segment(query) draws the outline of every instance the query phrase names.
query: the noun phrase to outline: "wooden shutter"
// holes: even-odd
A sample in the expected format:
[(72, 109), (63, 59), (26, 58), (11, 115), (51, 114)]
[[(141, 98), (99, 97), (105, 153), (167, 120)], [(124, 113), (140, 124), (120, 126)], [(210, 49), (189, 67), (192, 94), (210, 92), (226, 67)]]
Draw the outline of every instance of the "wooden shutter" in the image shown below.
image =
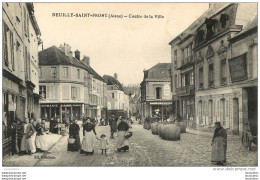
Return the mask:
[(11, 30), (10, 33), (10, 46), (11, 56), (12, 70), (14, 71), (15, 70), (14, 57), (14, 47), (13, 38), (13, 34)]
[(51, 91), (50, 86), (46, 86), (46, 99), (50, 99), (51, 98), (50, 95), (51, 94), (50, 91), (50, 89)]
[(3, 39), (4, 43), (4, 58), (5, 66), (8, 66), (9, 62), (8, 61), (8, 39), (7, 41), (8, 33), (9, 29), (5, 22), (3, 22), (4, 26), (4, 34), (3, 38), (5, 39)]

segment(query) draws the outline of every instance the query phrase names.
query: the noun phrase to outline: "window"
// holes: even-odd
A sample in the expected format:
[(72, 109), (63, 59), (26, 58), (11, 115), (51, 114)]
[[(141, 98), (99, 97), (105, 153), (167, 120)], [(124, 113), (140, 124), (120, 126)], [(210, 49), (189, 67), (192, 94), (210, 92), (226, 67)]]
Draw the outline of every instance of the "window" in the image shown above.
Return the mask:
[(79, 80), (80, 78), (80, 69), (77, 69), (77, 74)]
[(186, 77), (185, 79), (185, 74), (181, 74), (181, 87), (185, 87), (185, 83)]
[(194, 74), (192, 70), (190, 73), (190, 85), (194, 85)]
[(203, 68), (202, 66), (199, 70), (199, 89), (203, 89), (204, 85), (203, 87)]
[(43, 68), (39, 67), (39, 77), (42, 77), (42, 69)]
[(221, 61), (221, 74), (220, 72), (221, 76), (221, 85), (225, 85), (227, 83), (226, 72), (226, 59), (225, 59)]
[(71, 87), (71, 97), (72, 99), (76, 99), (76, 87)]
[(227, 23), (228, 17), (228, 15), (226, 14), (221, 14), (220, 19), (221, 24), (221, 28), (225, 28)]
[(4, 49), (3, 54), (4, 52), (4, 58), (5, 66), (6, 66), (11, 69), (11, 67), (13, 71), (15, 70), (14, 57), (14, 50), (13, 35), (12, 31), (11, 31), (5, 22), (3, 22), (4, 30), (3, 35)]
[(63, 77), (68, 77), (68, 67), (63, 67)]
[(175, 50), (174, 53), (174, 64), (177, 65), (177, 50)]
[(24, 25), (24, 31), (25, 35), (29, 38), (29, 16), (26, 10), (26, 7), (24, 7), (24, 23), (23, 21)]
[(158, 87), (156, 89), (156, 99), (161, 99), (161, 89), (162, 88)]
[(209, 87), (213, 87), (214, 85), (214, 67), (213, 63), (209, 65)]
[(113, 92), (112, 95), (113, 100), (115, 97)]
[(51, 76), (56, 77), (57, 75), (56, 67), (51, 67)]
[(39, 86), (39, 95), (45, 99), (46, 99), (46, 86)]

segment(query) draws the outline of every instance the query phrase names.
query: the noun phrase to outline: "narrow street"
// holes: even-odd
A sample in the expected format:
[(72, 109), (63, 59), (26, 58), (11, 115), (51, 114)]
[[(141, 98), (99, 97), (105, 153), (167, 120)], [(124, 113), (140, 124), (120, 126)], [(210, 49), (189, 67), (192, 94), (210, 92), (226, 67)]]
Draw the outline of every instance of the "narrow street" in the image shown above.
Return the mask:
[[(134, 124), (132, 129), (133, 135), (130, 140), (130, 151), (118, 153), (116, 150), (116, 138), (111, 140), (110, 141), (110, 147), (107, 155), (102, 155), (98, 147), (98, 141), (96, 143), (94, 156), (88, 156), (81, 154), (78, 152), (67, 152), (67, 136), (62, 137), (57, 144), (50, 149), (51, 153), (46, 156), (50, 158), (42, 158), (36, 162), (35, 166), (174, 166), (176, 167), (181, 166), (192, 167), (205, 166), (209, 167), (214, 165), (210, 162), (211, 158), (211, 137), (209, 136), (186, 133), (181, 134), (181, 141), (169, 141), (163, 140), (157, 135), (153, 135), (150, 130), (143, 129), (142, 125)], [(228, 140), (227, 161), (226, 166), (257, 166), (257, 151), (248, 152), (242, 145), (238, 136), (228, 136)], [(109, 137), (109, 126), (97, 126), (96, 128), (98, 136), (104, 133)], [(82, 140), (82, 131), (80, 134)]]

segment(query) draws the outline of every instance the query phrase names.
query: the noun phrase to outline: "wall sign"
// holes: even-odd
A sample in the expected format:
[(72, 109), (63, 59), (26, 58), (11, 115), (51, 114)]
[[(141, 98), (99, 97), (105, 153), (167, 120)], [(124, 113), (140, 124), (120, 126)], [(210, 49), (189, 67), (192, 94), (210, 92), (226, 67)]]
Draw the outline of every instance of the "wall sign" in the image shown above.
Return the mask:
[(248, 78), (247, 75), (247, 64), (246, 66), (247, 60), (246, 62), (247, 53), (244, 54), (231, 59), (229, 59), (229, 66), (231, 78), (231, 81), (234, 82), (238, 81), (245, 80)]

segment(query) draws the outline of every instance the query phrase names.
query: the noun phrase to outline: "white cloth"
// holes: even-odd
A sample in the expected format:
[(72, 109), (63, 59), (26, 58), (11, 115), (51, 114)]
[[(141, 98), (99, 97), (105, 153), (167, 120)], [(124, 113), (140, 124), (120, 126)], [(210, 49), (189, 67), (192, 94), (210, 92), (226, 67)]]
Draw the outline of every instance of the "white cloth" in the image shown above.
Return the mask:
[(30, 140), (30, 144), (32, 145), (30, 145), (32, 149), (31, 148), (31, 153), (35, 153), (36, 151), (35, 138), (36, 140), (36, 132), (31, 136)]
[(125, 138), (126, 131), (118, 131), (118, 134), (117, 139), (118, 137), (117, 142), (117, 147), (118, 149), (126, 146), (129, 146), (129, 139), (127, 138)]
[(83, 138), (82, 145), (82, 150), (86, 152), (93, 152), (94, 148), (95, 140), (95, 136), (93, 131), (91, 131), (89, 132), (85, 131), (85, 138)]
[(100, 144), (100, 149), (103, 150), (108, 149), (109, 145), (108, 144), (109, 142), (106, 136), (103, 140), (101, 137)]
[(47, 135), (43, 134), (45, 135), (36, 136), (36, 141), (35, 139), (36, 143), (36, 147), (42, 150), (43, 151), (47, 151), (48, 150), (47, 139), (46, 140)]
[(26, 139), (26, 135), (23, 135), (23, 137), (21, 141), (21, 151), (29, 151), (33, 150), (31, 138)]

